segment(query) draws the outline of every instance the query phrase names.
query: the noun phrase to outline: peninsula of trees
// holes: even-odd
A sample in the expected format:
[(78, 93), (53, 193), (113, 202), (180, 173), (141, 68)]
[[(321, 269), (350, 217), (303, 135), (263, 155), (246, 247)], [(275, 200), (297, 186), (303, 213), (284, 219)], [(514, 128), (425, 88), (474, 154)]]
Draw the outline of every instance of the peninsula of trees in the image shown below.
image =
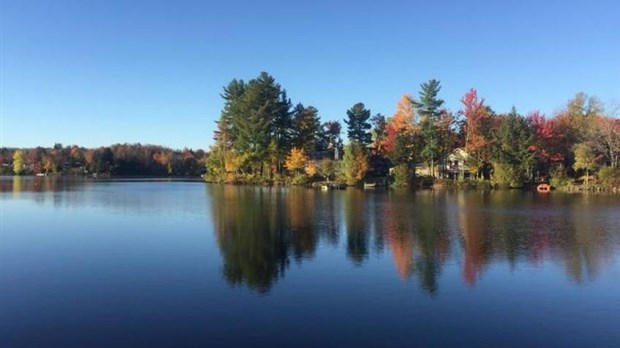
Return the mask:
[[(597, 98), (578, 93), (568, 101), (565, 108), (549, 118), (536, 110), (523, 115), (514, 108), (507, 113), (497, 113), (473, 88), (463, 94), (460, 111), (447, 110), (440, 96), (441, 84), (436, 79), (422, 83), (417, 96), (403, 94), (392, 117), (374, 113), (363, 103), (356, 103), (343, 114), (348, 142), (344, 147), (340, 136), (342, 125), (339, 121), (321, 122), (317, 108), (299, 103), (293, 104), (286, 91), (269, 73), (264, 72), (249, 81), (234, 79), (225, 87), (221, 96), (225, 102), (207, 161), (205, 178), (210, 182), (269, 184), (278, 183), (303, 184), (315, 181), (337, 181), (352, 185), (384, 178), (400, 186), (412, 185), (417, 178), (465, 180), (518, 187), (547, 180), (558, 186), (584, 181), (595, 180), (609, 186), (618, 186), (620, 182), (620, 120), (605, 110)], [(457, 172), (449, 171), (450, 155), (459, 148), (465, 168)]]

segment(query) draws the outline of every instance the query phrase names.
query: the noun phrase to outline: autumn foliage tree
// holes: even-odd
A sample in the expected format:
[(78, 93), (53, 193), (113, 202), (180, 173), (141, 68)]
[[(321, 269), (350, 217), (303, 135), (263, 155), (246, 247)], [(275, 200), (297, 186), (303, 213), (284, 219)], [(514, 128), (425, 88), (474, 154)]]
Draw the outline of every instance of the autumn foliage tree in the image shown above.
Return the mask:
[(414, 122), (414, 109), (412, 105), (413, 100), (410, 95), (404, 94), (398, 102), (396, 106), (396, 111), (392, 117), (388, 121), (386, 125), (386, 134), (380, 146), (388, 155), (395, 150), (396, 141), (398, 136), (409, 136), (413, 137), (418, 130)]
[(344, 147), (344, 154), (341, 166), (341, 170), (342, 176), (347, 185), (355, 185), (361, 182), (369, 168), (368, 163), (368, 158), (366, 152), (363, 148), (362, 145), (356, 142), (352, 142)]
[(484, 98), (478, 98), (477, 91), (472, 88), (465, 94), (461, 100), (462, 106), (460, 113), (465, 119), (464, 130), (465, 134), (465, 149), (474, 160), (473, 164), (475, 172), (480, 179), (483, 175), (483, 170), (489, 164), (491, 152), (490, 146), (493, 142), (492, 133), (493, 120), (491, 111), (485, 104)]
[(23, 171), (24, 161), (24, 155), (22, 151), (20, 150), (16, 150), (13, 156), (13, 171), (15, 175), (19, 175)]
[[(318, 109), (298, 103), (294, 109), (285, 91), (268, 73), (261, 73), (258, 77), (247, 82), (235, 79), (225, 88), (222, 96), (225, 102), (215, 136), (216, 143), (210, 150), (207, 168), (207, 180), (232, 174), (244, 181), (243, 176), (254, 178), (248, 182), (272, 183), (277, 181), (292, 182), (284, 176), (289, 175), (329, 179), (335, 177), (350, 184), (358, 183), (366, 176), (381, 180), (389, 173), (404, 186), (411, 182), (421, 164), (425, 164), (431, 176), (445, 178), (468, 177), (462, 162), (469, 168), (469, 177), (515, 186), (542, 181), (566, 183), (576, 177), (578, 171), (595, 169), (581, 166), (583, 157), (575, 144), (586, 144), (597, 162), (608, 176), (614, 176), (620, 165), (620, 121), (605, 113), (600, 101), (581, 92), (569, 99), (562, 110), (548, 117), (535, 110), (524, 117), (515, 112), (496, 114), (474, 88), (467, 91), (460, 100), (462, 106), (457, 115), (444, 107), (444, 101), (440, 99), (441, 83), (434, 79), (422, 83), (415, 98), (408, 94), (401, 95), (391, 118), (376, 113), (371, 119), (370, 109), (358, 102), (348, 110), (344, 120), (350, 142), (341, 161), (342, 146), (340, 121), (319, 122)], [(41, 154), (38, 164), (58, 168), (67, 155), (59, 148), (56, 152)], [(77, 163), (82, 157), (86, 163), (96, 162), (96, 157), (73, 148), (68, 158)], [(116, 172), (132, 161), (114, 151), (115, 162), (111, 172)], [(151, 158), (155, 164), (170, 171), (165, 152)], [(448, 154), (460, 147), (459, 156), (457, 161)], [(192, 157), (182, 155), (183, 161)]]
[(308, 159), (303, 148), (293, 147), (290, 151), (286, 158), (285, 162), (285, 166), (289, 171), (294, 172), (300, 172), (304, 170), (308, 161)]
[(596, 157), (594, 153), (589, 145), (585, 143), (580, 143), (575, 145), (573, 149), (575, 158), (575, 161), (572, 167), (576, 170), (585, 170), (585, 182), (587, 186), (589, 182), (589, 172), (597, 165), (596, 161)]

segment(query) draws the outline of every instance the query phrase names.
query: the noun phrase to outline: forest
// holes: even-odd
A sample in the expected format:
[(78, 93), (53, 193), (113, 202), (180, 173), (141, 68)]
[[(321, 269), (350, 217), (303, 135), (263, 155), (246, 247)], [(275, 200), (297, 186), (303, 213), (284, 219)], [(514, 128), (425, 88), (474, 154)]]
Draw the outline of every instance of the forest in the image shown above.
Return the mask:
[[(224, 104), (207, 161), (205, 178), (210, 182), (264, 184), (308, 184), (313, 182), (334, 181), (353, 186), (368, 182), (381, 182), (404, 186), (443, 182), (476, 183), (517, 188), (541, 182), (549, 182), (558, 187), (582, 183), (586, 185), (596, 183), (616, 188), (620, 183), (620, 121), (617, 110), (606, 110), (598, 99), (581, 92), (572, 97), (561, 110), (550, 116), (534, 111), (523, 114), (514, 108), (506, 113), (496, 112), (474, 88), (465, 92), (460, 100), (461, 110), (449, 111), (440, 96), (441, 82), (434, 79), (421, 83), (417, 95), (404, 94), (397, 103), (393, 115), (373, 114), (368, 106), (359, 101), (344, 113), (344, 125), (337, 121), (322, 122), (316, 107), (299, 103), (293, 104), (285, 89), (268, 73), (262, 72), (259, 76), (246, 82), (235, 78), (222, 91)], [(452, 153), (459, 148), (464, 156), (459, 171), (450, 170)], [(342, 129), (348, 140), (345, 146), (341, 136)]]
[(74, 145), (68, 147), (58, 143), (51, 148), (38, 147), (27, 149), (4, 148), (0, 149), (0, 174), (33, 175), (46, 175), (59, 174), (70, 175), (131, 176), (163, 176), (196, 177), (204, 173), (204, 165), (207, 154), (202, 150), (195, 151), (188, 149), (177, 151), (160, 146), (135, 144), (120, 144), (92, 149), (88, 149)]

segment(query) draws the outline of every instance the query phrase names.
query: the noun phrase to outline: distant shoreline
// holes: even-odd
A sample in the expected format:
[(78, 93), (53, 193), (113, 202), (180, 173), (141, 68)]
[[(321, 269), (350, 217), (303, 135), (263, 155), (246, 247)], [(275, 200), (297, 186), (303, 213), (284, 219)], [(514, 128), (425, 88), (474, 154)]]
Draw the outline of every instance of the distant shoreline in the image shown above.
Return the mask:
[(71, 175), (50, 175), (46, 176), (26, 175), (21, 175), (17, 176), (13, 175), (0, 175), (0, 179), (5, 179), (18, 177), (22, 178), (37, 179), (41, 179), (41, 180), (54, 178), (55, 179), (66, 179), (73, 180), (78, 179), (82, 180), (97, 181), (132, 182), (167, 182), (171, 181), (178, 182), (205, 182), (201, 177), (173, 177), (151, 176), (103, 176), (99, 177)]

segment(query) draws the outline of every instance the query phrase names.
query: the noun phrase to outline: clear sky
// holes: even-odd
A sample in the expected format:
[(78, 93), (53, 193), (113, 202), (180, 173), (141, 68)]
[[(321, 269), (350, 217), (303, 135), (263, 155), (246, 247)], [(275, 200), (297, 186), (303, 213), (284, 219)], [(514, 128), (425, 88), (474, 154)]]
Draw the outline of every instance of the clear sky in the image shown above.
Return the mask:
[(513, 104), (523, 113), (536, 109), (551, 115), (579, 90), (597, 96), (605, 102), (620, 98), (620, 1), (494, 1), (223, 1), (1, 0), (1, 107), (2, 117), (1, 142), (3, 146), (51, 146), (56, 142), (92, 147), (120, 142), (159, 144), (176, 148), (207, 148), (212, 142), (212, 133), (222, 106), (221, 88), (234, 78), (251, 79), (264, 70), (272, 74), (294, 101), (318, 107), (322, 120), (343, 119), (347, 108), (361, 100), (374, 112), (391, 115), (402, 93), (417, 93), (420, 83), (432, 78), (442, 81), (441, 96), (452, 111), (460, 109), (459, 98), (473, 86), (497, 112), (508, 111)]

